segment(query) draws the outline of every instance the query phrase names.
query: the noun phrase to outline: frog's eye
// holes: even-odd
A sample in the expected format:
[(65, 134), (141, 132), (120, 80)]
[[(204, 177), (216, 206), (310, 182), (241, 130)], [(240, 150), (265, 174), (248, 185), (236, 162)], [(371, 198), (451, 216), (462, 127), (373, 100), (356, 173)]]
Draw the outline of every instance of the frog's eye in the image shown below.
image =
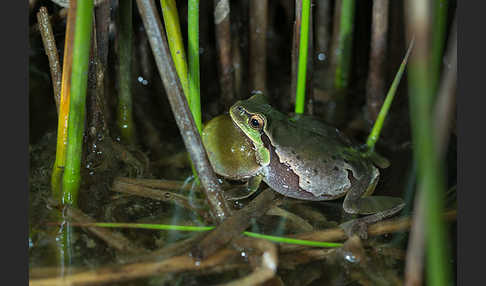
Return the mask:
[(264, 122), (263, 118), (261, 116), (257, 115), (252, 115), (249, 119), (248, 124), (249, 122), (250, 127), (254, 128), (252, 129), (260, 130), (263, 128)]

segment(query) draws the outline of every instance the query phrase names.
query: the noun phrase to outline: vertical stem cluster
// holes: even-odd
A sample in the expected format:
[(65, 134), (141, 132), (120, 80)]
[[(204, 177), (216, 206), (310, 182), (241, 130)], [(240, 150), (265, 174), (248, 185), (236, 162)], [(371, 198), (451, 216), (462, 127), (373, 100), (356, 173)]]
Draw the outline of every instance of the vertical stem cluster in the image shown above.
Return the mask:
[(166, 39), (162, 33), (162, 26), (153, 1), (149, 0), (137, 0), (137, 5), (143, 21), (157, 66), (162, 80), (175, 118), (186, 147), (197, 172), (208, 202), (213, 217), (215, 221), (220, 222), (230, 214), (230, 210), (226, 202), (222, 196), (222, 190), (212, 169), (193, 118), (190, 113), (189, 107), (183, 94), (180, 82), (175, 70), (174, 65), (169, 55)]

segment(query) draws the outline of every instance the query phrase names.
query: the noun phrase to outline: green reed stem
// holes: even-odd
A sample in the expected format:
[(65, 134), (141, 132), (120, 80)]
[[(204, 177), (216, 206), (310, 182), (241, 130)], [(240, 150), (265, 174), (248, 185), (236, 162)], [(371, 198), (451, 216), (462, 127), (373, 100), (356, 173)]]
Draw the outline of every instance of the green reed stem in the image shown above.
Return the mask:
[(310, 4), (311, 0), (302, 0), (302, 11), (301, 28), (299, 50), (298, 72), (297, 81), (295, 112), (297, 114), (303, 114), (305, 105), (306, 78), (307, 62), (308, 52), (309, 32)]
[(277, 236), (266, 235), (257, 233), (249, 232), (244, 232), (245, 235), (251, 237), (264, 239), (279, 243), (293, 244), (298, 245), (306, 246), (323, 247), (333, 248), (336, 247), (340, 247), (344, 244), (340, 243), (327, 242), (313, 241), (305, 240), (289, 238)]
[(135, 144), (135, 132), (133, 120), (131, 82), (132, 75), (131, 71), (132, 52), (132, 0), (120, 0), (118, 12), (119, 29), (118, 38), (118, 52), (119, 62), (118, 77), (119, 91), (118, 114), (118, 118), (117, 122), (123, 142), (131, 144)]
[(341, 6), (340, 25), (338, 40), (339, 44), (338, 51), (331, 51), (335, 54), (332, 56), (336, 57), (336, 67), (334, 79), (334, 87), (337, 89), (342, 89), (348, 87), (351, 67), (353, 36), (354, 17), (355, 9), (355, 0), (342, 0)]
[(409, 90), (409, 95), (412, 129), (412, 137), (414, 145), (414, 156), (417, 162), (418, 174), (418, 184), (423, 186), (422, 190), (426, 192), (425, 197), (426, 201), (425, 214), (425, 230), (427, 249), (426, 262), (427, 260), (427, 275), (428, 285), (449, 285), (451, 274), (448, 235), (447, 229), (444, 221), (441, 216), (443, 212), (444, 208), (443, 196), (445, 189), (442, 165), (440, 161), (436, 146), (436, 137), (434, 136), (433, 121), (434, 117), (432, 111), (434, 92), (432, 79), (437, 75), (431, 73), (435, 70), (431, 68), (431, 58), (415, 58), (412, 56), (408, 70)]
[(81, 166), (83, 136), (85, 115), (85, 109), (87, 85), (89, 57), (93, 16), (93, 0), (80, 1), (77, 5), (75, 30), (74, 35), (73, 62), (71, 79), (70, 102), (68, 126), (68, 142), (66, 156), (66, 163), (62, 181), (63, 191), (63, 203), (66, 204), (77, 206), (77, 198), (81, 180), (80, 170)]
[[(96, 223), (89, 223), (73, 224), (76, 226), (91, 226), (113, 228), (136, 228), (140, 229), (163, 230), (190, 231), (208, 231), (216, 228), (212, 226), (194, 226), (174, 225), (154, 224), (132, 223), (119, 223), (101, 222)], [(324, 242), (288, 238), (277, 236), (267, 235), (251, 232), (247, 232), (243, 232), (246, 236), (265, 239), (276, 242), (281, 243), (293, 244), (306, 246), (325, 247), (340, 247), (344, 244), (340, 243)]]
[(413, 39), (407, 51), (405, 56), (393, 81), (389, 89), (383, 104), (369, 136), (368, 137), (366, 144), (369, 151), (373, 151), (377, 141), (378, 141), (382, 128), (388, 112), (391, 106), (393, 100), (396, 93), (397, 88), (400, 82), (406, 67), (410, 53), (413, 47), (414, 41)]
[(189, 97), (188, 86), (188, 77), (187, 64), (180, 26), (177, 8), (175, 0), (160, 0), (162, 10), (164, 23), (170, 50), (173, 61), (182, 86), (183, 91), (190, 107), (192, 99)]
[(191, 99), (189, 106), (200, 134), (202, 130), (202, 125), (200, 101), (200, 79), (199, 56), (199, 0), (188, 0), (188, 52), (189, 74), (189, 96)]

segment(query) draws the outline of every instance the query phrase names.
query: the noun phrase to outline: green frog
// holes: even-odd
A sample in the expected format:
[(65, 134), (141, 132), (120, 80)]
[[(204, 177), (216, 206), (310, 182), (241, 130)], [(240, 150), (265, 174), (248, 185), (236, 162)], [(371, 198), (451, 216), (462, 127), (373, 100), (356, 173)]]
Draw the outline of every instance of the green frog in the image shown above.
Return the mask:
[[(237, 177), (233, 171), (223, 174), (215, 167), (215, 172), (225, 177), (235, 179), (253, 178), (253, 186), (258, 185), (261, 179), (271, 188), (282, 195), (301, 200), (320, 201), (333, 200), (344, 196), (343, 208), (347, 213), (369, 215), (358, 222), (370, 223), (391, 215), (403, 208), (404, 204), (401, 198), (382, 196), (371, 196), (376, 186), (380, 174), (377, 167), (386, 167), (388, 162), (381, 157), (365, 153), (334, 127), (329, 126), (310, 116), (302, 116), (290, 117), (273, 108), (262, 94), (257, 94), (246, 100), (239, 101), (231, 107), (229, 113), (231, 120), (240, 133), (233, 134), (233, 143), (239, 142), (244, 143), (248, 168), (244, 176)], [(349, 233), (356, 227), (358, 220), (344, 229)], [(252, 145), (252, 152), (248, 152), (248, 144)], [(213, 167), (212, 155), (208, 153)]]

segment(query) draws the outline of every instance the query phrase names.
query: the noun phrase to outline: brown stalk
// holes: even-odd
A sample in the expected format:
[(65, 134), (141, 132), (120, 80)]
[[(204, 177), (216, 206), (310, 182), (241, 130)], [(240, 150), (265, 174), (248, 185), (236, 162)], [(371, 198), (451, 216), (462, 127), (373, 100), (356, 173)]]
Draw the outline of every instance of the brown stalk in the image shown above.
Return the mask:
[(235, 100), (234, 77), (234, 72), (232, 58), (232, 50), (230, 16), (230, 4), (228, 0), (214, 0), (214, 19), (216, 38), (217, 46), (219, 57), (219, 67), (220, 89), (220, 95), (222, 99), (222, 107), (226, 112)]
[(128, 183), (118, 180), (113, 183), (112, 191), (139, 196), (165, 202), (173, 203), (188, 210), (197, 214), (201, 217), (208, 221), (207, 213), (203, 209), (196, 207), (202, 205), (202, 202), (196, 199), (194, 199), (191, 203), (188, 198), (182, 195), (172, 192), (167, 191)]
[(320, 260), (324, 259), (335, 253), (336, 249), (334, 248), (329, 249), (317, 248), (311, 249), (305, 249), (298, 252), (293, 252), (282, 254), (280, 255), (280, 259), (279, 268), (290, 269), (296, 269), (294, 268), (301, 264), (306, 264), (313, 261)]
[(203, 146), (193, 118), (191, 114), (172, 60), (170, 56), (165, 33), (162, 33), (162, 27), (155, 4), (152, 0), (137, 0), (137, 5), (145, 27), (155, 60), (177, 124), (184, 141), (185, 146), (189, 153), (202, 185), (211, 211), (211, 214), (215, 222), (221, 222), (230, 215), (230, 210), (222, 195), (222, 189), (219, 184), (211, 166)]
[[(435, 119), (434, 121), (438, 145), (438, 152), (441, 157), (445, 156), (454, 118), (455, 102), (455, 95), (457, 79), (457, 36), (456, 19), (454, 19), (449, 39), (448, 48), (445, 57), (445, 61), (448, 65), (445, 66), (440, 85), (434, 111)], [(418, 285), (422, 285), (423, 271), (424, 267), (425, 237), (425, 227), (424, 223), (425, 207), (425, 190), (419, 185), (418, 192), (419, 195), (414, 204), (415, 213), (413, 217), (413, 221), (407, 251), (405, 270), (405, 285), (409, 286)]]
[[(131, 254), (138, 254), (143, 253), (148, 251), (145, 249), (134, 246), (128, 239), (124, 237), (121, 233), (115, 232), (107, 228), (93, 227), (86, 227), (86, 229), (108, 244), (111, 247), (119, 251)], [(67, 215), (74, 220), (74, 222), (83, 224), (84, 223), (93, 223), (97, 221), (85, 214), (81, 210), (71, 207), (67, 207)]]
[(264, 95), (266, 91), (266, 37), (268, 17), (268, 0), (250, 0), (249, 5), (249, 14), (250, 18), (249, 23), (249, 33), (250, 37), (249, 58), (250, 58), (249, 69), (250, 92), (257, 91), (262, 92)]
[(310, 12), (309, 13), (309, 28), (308, 49), (308, 53), (306, 71), (306, 99), (305, 97), (306, 105), (306, 114), (313, 115), (314, 110), (313, 105), (314, 101), (313, 86), (313, 74), (314, 52), (314, 23), (313, 25), (314, 19), (313, 15), (314, 11), (314, 1), (311, 0)]
[(51, 25), (47, 9), (43, 5), (37, 14), (38, 24), (46, 54), (48, 56), (49, 64), (50, 69), (56, 107), (58, 113), (59, 115), (59, 109), (61, 97), (61, 91), (62, 73), (60, 65), (59, 56), (57, 50), (56, 44)]
[(235, 237), (240, 235), (250, 224), (252, 219), (258, 218), (266, 213), (269, 208), (274, 204), (275, 192), (268, 189), (263, 191), (245, 207), (237, 211), (230, 217), (224, 221), (216, 228), (209, 233), (191, 252), (192, 256), (201, 259), (203, 259), (210, 256), (219, 249), (224, 246)]
[(96, 270), (87, 271), (61, 277), (39, 279), (31, 280), (29, 283), (30, 286), (45, 286), (91, 284), (99, 285), (102, 283), (122, 281), (145, 277), (163, 273), (190, 271), (202, 271), (228, 262), (230, 258), (235, 257), (238, 253), (233, 250), (224, 249), (205, 260), (197, 263), (188, 255), (184, 255), (178, 256), (165, 260), (153, 262), (142, 262), (123, 265), (118, 265), (100, 268)]
[[(59, 277), (34, 279), (30, 281), (29, 285), (34, 286), (55, 285), (88, 285), (93, 284), (97, 285), (110, 282), (124, 281), (151, 276), (163, 273), (173, 273), (190, 271), (205, 272), (220, 272), (232, 269), (240, 269), (245, 264), (239, 263), (233, 263), (232, 260), (238, 256), (239, 252), (235, 250), (223, 249), (207, 259), (203, 261), (196, 262), (187, 254), (182, 255), (163, 260), (149, 261), (104, 267), (93, 270), (84, 271), (79, 268), (76, 273)], [(258, 250), (261, 254), (260, 264), (255, 267), (254, 271), (244, 278), (239, 279), (224, 285), (255, 285), (263, 282), (274, 276), (278, 262), (277, 247), (273, 244), (264, 240), (246, 238), (238, 239), (238, 243), (251, 251)]]
[(109, 44), (109, 30), (111, 2), (109, 1), (104, 1), (95, 8), (95, 14), (94, 16), (95, 22), (93, 26), (95, 38), (93, 37), (95, 55), (92, 62), (91, 73), (89, 73), (95, 76), (90, 78), (92, 82), (90, 87), (91, 91), (89, 99), (89, 130), (93, 141), (96, 141), (101, 134), (106, 135), (108, 131), (107, 120), (109, 117), (107, 106), (107, 102), (105, 94), (105, 80), (108, 54)]
[(114, 179), (114, 183), (121, 182), (156, 189), (161, 189), (179, 191), (181, 190), (186, 191), (190, 191), (194, 189), (200, 191), (200, 186), (192, 186), (192, 184), (187, 184), (182, 181), (171, 180), (155, 179), (132, 178), (124, 177), (118, 177)]
[(291, 52), (291, 93), (290, 91), (291, 97), (291, 102), (295, 105), (296, 93), (297, 84), (298, 66), (299, 49), (300, 41), (301, 22), (302, 10), (302, 0), (295, 0), (295, 19), (293, 29), (292, 49)]
[(339, 34), (340, 30), (341, 12), (342, 0), (335, 0), (334, 4), (334, 8), (333, 25), (330, 46), (328, 55), (329, 61), (329, 72), (327, 73), (329, 78), (334, 78), (334, 74), (336, 69), (337, 63), (336, 56), (335, 54), (339, 47)]
[(370, 122), (374, 122), (378, 115), (384, 100), (385, 94), (385, 83), (386, 77), (385, 70), (385, 66), (387, 46), (389, 0), (373, 0), (372, 17), (371, 40), (370, 49), (369, 70), (367, 84), (367, 110)]
[(317, 53), (321, 53), (328, 57), (329, 57), (329, 51), (330, 31), (329, 27), (331, 24), (330, 15), (331, 17), (331, 1), (327, 0), (322, 0), (317, 2), (316, 25), (316, 47)]

